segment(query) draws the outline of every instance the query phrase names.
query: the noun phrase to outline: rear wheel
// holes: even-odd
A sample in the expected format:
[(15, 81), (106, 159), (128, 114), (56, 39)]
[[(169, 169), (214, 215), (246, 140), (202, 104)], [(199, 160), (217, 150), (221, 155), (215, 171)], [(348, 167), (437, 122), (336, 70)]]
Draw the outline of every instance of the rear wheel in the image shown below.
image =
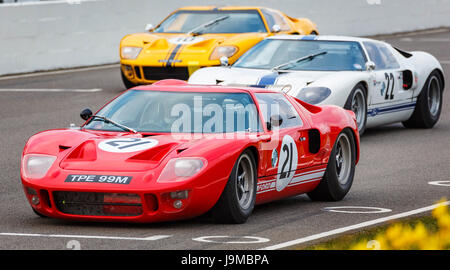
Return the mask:
[(365, 87), (359, 82), (352, 90), (348, 98), (344, 108), (348, 110), (352, 110), (355, 114), (359, 133), (361, 136), (364, 132), (366, 127), (367, 117), (367, 100), (366, 96)]
[(332, 150), (324, 177), (316, 188), (312, 191), (308, 193), (309, 198), (315, 201), (337, 201), (342, 200), (351, 188), (355, 171), (356, 153), (356, 147), (354, 137), (350, 130), (344, 129), (339, 135)]
[(213, 219), (218, 223), (244, 223), (252, 213), (254, 207), (256, 196), (256, 192), (257, 172), (255, 159), (250, 151), (244, 151), (239, 157), (234, 166), (226, 186), (219, 200), (212, 210)]
[(430, 74), (421, 92), (418, 97), (413, 114), (407, 121), (402, 122), (403, 125), (408, 128), (432, 128), (436, 124), (439, 119), (441, 112), (442, 106), (443, 84), (437, 71), (435, 71)]

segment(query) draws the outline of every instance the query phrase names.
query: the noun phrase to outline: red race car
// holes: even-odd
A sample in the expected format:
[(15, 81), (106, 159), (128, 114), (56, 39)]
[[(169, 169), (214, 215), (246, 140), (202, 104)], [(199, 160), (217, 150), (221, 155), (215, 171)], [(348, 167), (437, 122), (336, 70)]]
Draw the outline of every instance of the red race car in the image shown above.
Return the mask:
[(341, 200), (350, 189), (359, 157), (359, 137), (354, 113), (335, 106), (313, 106), (277, 91), (269, 89), (190, 85), (178, 80), (163, 80), (152, 85), (133, 88), (119, 95), (94, 114), (88, 108), (80, 114), (86, 122), (80, 127), (39, 132), (29, 139), (23, 151), (21, 167), (21, 178), (26, 196), (34, 211), (41, 216), (76, 220), (142, 222), (154, 222), (190, 218), (211, 211), (214, 221), (222, 223), (244, 223), (250, 215), (255, 205), (307, 192), (311, 200)]

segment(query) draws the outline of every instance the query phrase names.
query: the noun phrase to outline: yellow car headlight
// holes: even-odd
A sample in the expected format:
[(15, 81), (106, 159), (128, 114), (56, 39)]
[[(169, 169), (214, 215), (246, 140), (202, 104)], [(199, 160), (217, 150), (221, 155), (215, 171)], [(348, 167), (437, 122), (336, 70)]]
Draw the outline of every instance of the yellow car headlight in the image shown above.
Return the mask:
[(218, 60), (222, 57), (224, 56), (229, 58), (238, 52), (238, 48), (235, 46), (217, 46), (211, 54), (209, 58), (209, 60)]
[(141, 52), (142, 48), (138, 47), (122, 47), (121, 50), (121, 58), (124, 59), (136, 59), (140, 52)]

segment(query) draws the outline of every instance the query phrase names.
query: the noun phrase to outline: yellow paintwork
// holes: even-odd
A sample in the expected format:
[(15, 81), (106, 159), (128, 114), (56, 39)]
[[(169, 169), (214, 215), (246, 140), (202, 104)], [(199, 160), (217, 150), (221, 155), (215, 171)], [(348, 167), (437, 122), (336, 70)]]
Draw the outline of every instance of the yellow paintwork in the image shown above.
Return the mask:
[[(209, 60), (211, 54), (218, 45), (222, 46), (229, 45), (237, 47), (237, 52), (229, 58), (229, 64), (233, 63), (245, 52), (266, 37), (277, 34), (319, 34), (315, 24), (308, 19), (298, 19), (290, 17), (281, 12), (266, 8), (264, 9), (276, 12), (284, 17), (289, 26), (290, 30), (282, 31), (275, 33), (271, 32), (261, 10), (262, 7), (236, 7), (232, 6), (219, 8), (212, 6), (197, 6), (195, 7), (187, 7), (181, 8), (173, 12), (169, 16), (180, 10), (210, 10), (214, 9), (223, 10), (257, 10), (263, 20), (267, 33), (261, 33), (205, 34), (198, 36), (203, 40), (190, 44), (174, 44), (168, 40), (175, 38), (188, 38), (192, 35), (176, 33), (139, 33), (127, 35), (120, 41), (119, 55), (122, 47), (140, 47), (142, 49), (137, 58), (132, 60), (128, 59), (121, 59), (121, 67), (126, 79), (134, 84), (146, 84), (155, 82), (155, 80), (144, 80), (142, 67), (163, 67), (167, 65), (174, 67), (187, 67), (190, 74), (200, 67), (215, 66), (220, 65), (220, 60)], [(136, 69), (140, 71), (141, 75), (139, 79), (136, 75)], [(167, 64), (169, 57), (172, 61)]]

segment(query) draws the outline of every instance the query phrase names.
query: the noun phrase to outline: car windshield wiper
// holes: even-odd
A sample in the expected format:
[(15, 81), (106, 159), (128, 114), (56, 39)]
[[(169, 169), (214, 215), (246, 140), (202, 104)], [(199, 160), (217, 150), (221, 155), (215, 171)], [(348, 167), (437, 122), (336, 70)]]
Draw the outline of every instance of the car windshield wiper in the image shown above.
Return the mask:
[(114, 125), (122, 129), (133, 133), (137, 133), (137, 131), (131, 128), (124, 125), (118, 123), (108, 118), (103, 116), (94, 115), (90, 118), (95, 119), (99, 119), (104, 121), (105, 123), (109, 123)]
[(327, 54), (327, 51), (323, 51), (316, 53), (305, 56), (276, 66), (271, 69), (272, 73), (273, 72), (280, 70), (283, 70), (284, 67), (296, 64), (303, 61), (307, 60), (311, 60), (318, 56), (322, 55)]
[(187, 33), (187, 34), (192, 35), (198, 35), (201, 34), (197, 31), (200, 29), (207, 28), (221, 21), (228, 19), (231, 16), (227, 15), (226, 15), (210, 21), (203, 24), (197, 27), (196, 27)]

